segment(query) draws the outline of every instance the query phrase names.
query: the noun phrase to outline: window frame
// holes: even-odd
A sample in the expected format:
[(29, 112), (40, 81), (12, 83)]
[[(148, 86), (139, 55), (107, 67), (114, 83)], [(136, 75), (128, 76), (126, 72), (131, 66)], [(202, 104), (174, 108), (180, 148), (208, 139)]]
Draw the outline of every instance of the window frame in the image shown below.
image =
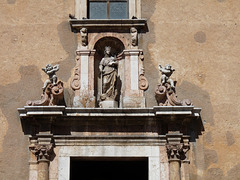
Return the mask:
[(110, 2), (126, 2), (127, 6), (126, 7), (126, 19), (129, 19), (129, 0), (88, 0), (87, 3), (87, 16), (89, 20), (90, 18), (90, 2), (107, 2), (107, 18), (105, 19), (110, 19)]

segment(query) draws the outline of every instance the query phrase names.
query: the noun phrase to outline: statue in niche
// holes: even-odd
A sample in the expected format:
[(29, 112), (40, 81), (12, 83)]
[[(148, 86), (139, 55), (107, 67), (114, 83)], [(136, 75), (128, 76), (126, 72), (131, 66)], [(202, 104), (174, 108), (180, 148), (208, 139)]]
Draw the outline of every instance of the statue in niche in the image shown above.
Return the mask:
[(88, 42), (88, 37), (87, 28), (82, 28), (80, 31), (81, 36), (82, 46), (87, 46)]
[(131, 42), (132, 46), (137, 46), (138, 44), (138, 33), (136, 28), (132, 27), (130, 30), (131, 36)]
[(160, 65), (159, 64), (159, 69), (162, 75), (161, 76), (161, 83), (158, 84), (155, 90), (155, 97), (157, 101), (159, 106), (191, 106), (193, 105), (191, 101), (189, 99), (185, 99), (182, 101), (178, 100), (175, 88), (177, 82), (172, 80), (170, 77), (175, 70), (171, 68), (173, 67), (172, 66), (167, 64), (164, 68)]
[(51, 64), (47, 64), (46, 67), (41, 69), (50, 77), (44, 83), (43, 88), (42, 86), (43, 92), (41, 96), (41, 100), (31, 101), (27, 101), (27, 106), (49, 106), (60, 105), (64, 105), (63, 88), (63, 82), (61, 81), (57, 81), (57, 78), (56, 73), (59, 69), (59, 65), (52, 66)]
[(111, 47), (107, 46), (106, 45), (104, 53), (105, 55), (100, 62), (99, 67), (99, 68), (101, 75), (101, 80), (102, 86), (101, 90), (102, 90), (100, 97), (101, 102), (102, 101), (109, 100), (115, 100), (117, 92), (116, 89), (117, 74), (117, 70), (118, 64), (117, 59), (112, 56), (111, 55)]

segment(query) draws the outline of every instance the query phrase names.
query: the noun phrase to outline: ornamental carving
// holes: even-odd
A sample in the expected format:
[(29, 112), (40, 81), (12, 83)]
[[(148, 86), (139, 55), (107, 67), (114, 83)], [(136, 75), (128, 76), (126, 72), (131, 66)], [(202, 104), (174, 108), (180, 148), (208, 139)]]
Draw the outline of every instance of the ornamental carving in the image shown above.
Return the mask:
[(53, 151), (53, 145), (51, 144), (46, 144), (48, 145), (44, 144), (32, 144), (34, 145), (30, 145), (29, 148), (32, 153), (36, 156), (38, 161), (41, 160), (50, 160), (50, 157)]
[(139, 78), (139, 88), (140, 90), (144, 90), (144, 91), (148, 89), (149, 85), (147, 78), (144, 76), (145, 72), (145, 70), (143, 65), (144, 55), (142, 50), (140, 53), (139, 60), (140, 58), (140, 63), (139, 67), (140, 65), (139, 69), (140, 67)]
[(158, 84), (155, 90), (155, 96), (159, 106), (191, 106), (193, 105), (190, 99), (185, 99), (182, 101), (178, 100), (177, 95), (175, 90), (176, 82), (177, 81), (173, 81), (170, 77), (175, 70), (176, 69), (172, 69), (171, 65), (167, 65), (164, 67), (163, 68), (160, 64), (159, 67), (159, 69), (162, 75), (161, 76), (161, 83)]
[(137, 46), (138, 44), (138, 32), (136, 28), (132, 27), (130, 30), (131, 36), (131, 42), (132, 46)]
[(76, 61), (77, 65), (75, 67), (74, 71), (74, 75), (71, 81), (71, 85), (70, 83), (72, 89), (75, 90), (79, 90), (81, 86), (80, 85), (80, 64), (79, 66), (80, 60), (80, 55), (77, 51)]
[(81, 40), (82, 46), (87, 46), (88, 42), (88, 37), (87, 28), (83, 28), (80, 30)]
[(53, 65), (50, 64), (46, 65), (46, 68), (42, 68), (42, 70), (50, 77), (44, 83), (43, 88), (42, 86), (43, 92), (40, 100), (32, 101), (27, 101), (26, 105), (29, 106), (49, 106), (60, 105), (64, 105), (63, 85), (63, 82), (61, 81), (57, 81), (57, 78), (56, 73), (59, 69), (59, 65), (51, 66)]
[(186, 152), (190, 149), (189, 145), (185, 145), (182, 143), (178, 144), (167, 144), (166, 147), (169, 160), (184, 160), (186, 157)]

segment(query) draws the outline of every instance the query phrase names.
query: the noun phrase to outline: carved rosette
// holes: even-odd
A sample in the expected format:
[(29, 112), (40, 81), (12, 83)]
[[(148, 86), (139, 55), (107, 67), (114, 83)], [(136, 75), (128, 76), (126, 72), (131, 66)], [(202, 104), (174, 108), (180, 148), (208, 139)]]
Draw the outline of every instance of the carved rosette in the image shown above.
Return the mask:
[(29, 148), (32, 153), (36, 156), (38, 161), (44, 160), (49, 161), (50, 159), (50, 157), (53, 151), (53, 145), (51, 144), (32, 144), (34, 145), (30, 145)]
[(186, 159), (186, 152), (190, 149), (189, 145), (185, 145), (182, 143), (178, 144), (167, 144), (166, 147), (169, 160), (170, 161), (178, 161)]

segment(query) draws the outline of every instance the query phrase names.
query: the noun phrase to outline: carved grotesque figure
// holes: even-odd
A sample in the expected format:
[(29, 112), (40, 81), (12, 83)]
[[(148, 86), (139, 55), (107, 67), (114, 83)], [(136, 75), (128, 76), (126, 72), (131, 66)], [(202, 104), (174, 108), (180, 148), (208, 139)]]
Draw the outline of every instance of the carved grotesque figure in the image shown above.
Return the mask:
[(174, 89), (175, 87), (174, 82), (171, 78), (170, 80), (170, 77), (175, 70), (176, 69), (172, 69), (172, 66), (168, 64), (163, 68), (160, 64), (159, 67), (159, 69), (162, 74), (161, 78), (161, 82), (164, 86), (165, 83), (170, 83), (171, 87), (172, 88)]
[(50, 78), (46, 80), (43, 86), (43, 90), (45, 90), (46, 86), (50, 83), (53, 83), (53, 85), (56, 85), (57, 81), (57, 78), (56, 73), (59, 69), (59, 65), (58, 64), (54, 66), (50, 65), (52, 64), (48, 64), (47, 63), (46, 68), (42, 68), (42, 69), (49, 77)]
[(102, 90), (100, 98), (103, 101), (107, 99), (110, 100), (114, 100), (116, 96), (116, 88), (117, 72), (117, 68), (118, 64), (117, 59), (111, 56), (111, 47), (105, 47), (105, 51), (104, 54), (105, 54), (104, 58), (100, 61), (99, 68), (101, 74)]
[(131, 36), (131, 40), (132, 46), (137, 46), (138, 44), (138, 33), (136, 28), (132, 27), (130, 30)]
[(88, 36), (87, 29), (86, 28), (82, 28), (80, 31), (81, 36), (82, 46), (87, 46), (88, 42)]

